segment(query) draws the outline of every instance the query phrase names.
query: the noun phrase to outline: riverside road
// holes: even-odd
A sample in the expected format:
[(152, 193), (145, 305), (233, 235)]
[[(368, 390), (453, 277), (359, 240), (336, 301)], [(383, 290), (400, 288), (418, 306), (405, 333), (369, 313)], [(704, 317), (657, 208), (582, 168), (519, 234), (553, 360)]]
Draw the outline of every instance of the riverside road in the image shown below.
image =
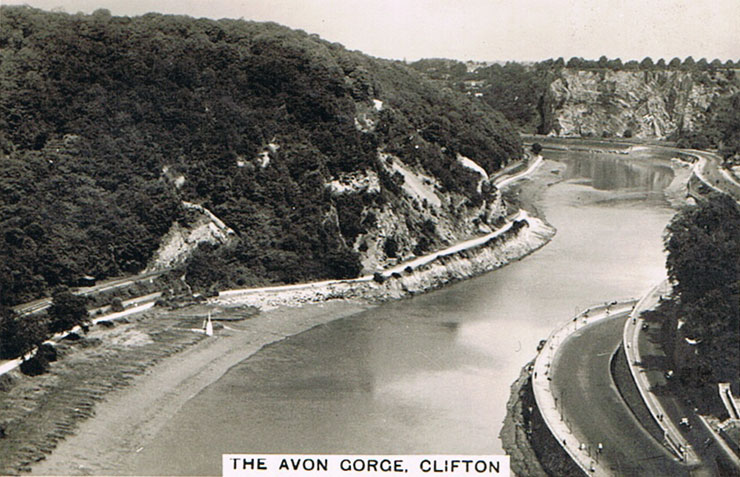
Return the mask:
[[(574, 333), (560, 348), (553, 363), (551, 376), (554, 395), (558, 398), (557, 406), (578, 442), (591, 443), (591, 448), (602, 442), (603, 448), (601, 454), (592, 449), (590, 454), (606, 468), (610, 468), (615, 475), (689, 476), (689, 469), (677, 462), (667, 450), (647, 433), (624, 402), (615, 385), (610, 372), (610, 358), (620, 343), (627, 314), (597, 322)], [(576, 441), (568, 444), (577, 446)]]

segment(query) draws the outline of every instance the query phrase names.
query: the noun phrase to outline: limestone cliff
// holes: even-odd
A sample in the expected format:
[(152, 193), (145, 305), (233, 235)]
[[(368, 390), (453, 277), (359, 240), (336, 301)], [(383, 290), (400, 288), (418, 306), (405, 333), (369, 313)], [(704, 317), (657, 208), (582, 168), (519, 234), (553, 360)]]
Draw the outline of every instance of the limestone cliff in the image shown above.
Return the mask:
[(360, 254), (363, 273), (371, 273), (430, 251), (481, 234), (491, 232), (504, 217), (506, 212), (500, 192), (491, 185), (485, 171), (473, 161), (462, 156), (469, 169), (477, 168), (481, 179), (477, 179), (480, 192), (480, 203), (475, 203), (462, 194), (444, 190), (439, 181), (421, 167), (406, 164), (398, 157), (379, 151), (378, 160), (385, 172), (396, 177), (399, 184), (397, 194), (384, 202), (372, 200), (380, 191), (380, 183), (377, 174), (371, 170), (349, 173), (324, 185), (336, 201), (350, 200), (363, 204), (361, 216), (362, 229), (355, 237), (348, 237), (348, 246)]
[(716, 97), (730, 95), (740, 90), (734, 70), (711, 71), (675, 71), (665, 70), (643, 71), (581, 70), (565, 68), (550, 85), (549, 92), (552, 97), (554, 124), (550, 134), (569, 136), (602, 136), (652, 138), (665, 138), (680, 130), (694, 130), (705, 118)]
[(158, 249), (147, 267), (147, 271), (161, 270), (182, 265), (202, 243), (219, 244), (225, 244), (235, 238), (235, 233), (210, 211), (200, 205), (187, 202), (183, 202), (184, 215), (187, 219), (184, 223), (174, 222), (169, 231), (163, 238)]

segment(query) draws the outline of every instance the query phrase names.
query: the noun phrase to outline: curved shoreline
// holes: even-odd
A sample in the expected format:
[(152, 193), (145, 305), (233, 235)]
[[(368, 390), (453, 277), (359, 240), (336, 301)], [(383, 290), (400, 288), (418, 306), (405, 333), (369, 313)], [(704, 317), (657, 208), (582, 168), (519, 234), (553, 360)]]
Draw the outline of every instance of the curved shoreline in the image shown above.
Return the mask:
[(147, 444), (173, 415), (192, 397), (222, 376), (233, 366), (256, 353), (265, 346), (319, 325), (355, 314), (381, 301), (409, 296), (490, 271), (522, 258), (545, 245), (554, 234), (554, 230), (538, 218), (527, 218), (527, 223), (509, 233), (469, 248), (442, 255), (409, 273), (398, 274), (381, 284), (371, 281), (350, 285), (333, 283), (322, 286), (253, 295), (227, 297), (216, 300), (218, 305), (231, 307), (250, 303), (265, 308), (278, 307), (247, 320), (238, 329), (230, 326), (212, 338), (199, 340), (196, 346), (188, 346), (157, 364), (145, 363), (146, 371), (133, 382), (95, 406), (95, 417), (80, 422), (73, 434), (62, 441), (46, 459), (32, 466), (32, 473), (40, 475), (89, 473), (98, 474), (126, 473), (128, 459)]
[[(230, 330), (220, 334), (215, 340), (204, 340), (196, 346), (189, 347), (163, 361), (122, 391), (106, 397), (107, 401), (96, 406), (97, 417), (82, 422), (74, 436), (61, 443), (48, 460), (34, 466), (33, 471), (40, 474), (103, 473), (125, 472), (126, 457), (141, 448), (181, 406), (202, 389), (222, 376), (229, 368), (259, 351), (262, 347), (321, 324), (359, 312), (371, 305), (363, 300), (366, 290), (358, 289), (343, 290), (334, 284), (323, 288), (317, 295), (316, 290), (296, 294), (296, 290), (277, 299), (275, 295), (263, 297), (260, 306), (281, 306), (248, 321), (254, 329), (248, 334)], [(490, 271), (527, 255), (547, 243), (555, 231), (538, 218), (518, 234), (528, 234), (527, 240), (506, 240), (495, 247), (483, 246), (457, 252), (426, 264), (411, 273), (402, 272), (375, 289), (372, 300), (379, 301), (407, 296), (440, 287), (452, 282)], [(319, 301), (324, 304), (290, 308), (285, 306), (298, 306)], [(99, 462), (106, 462), (116, 467), (102, 466)], [(232, 305), (245, 301), (234, 301), (227, 304)], [(117, 430), (111, 436), (110, 429)], [(361, 300), (353, 302), (346, 298)]]

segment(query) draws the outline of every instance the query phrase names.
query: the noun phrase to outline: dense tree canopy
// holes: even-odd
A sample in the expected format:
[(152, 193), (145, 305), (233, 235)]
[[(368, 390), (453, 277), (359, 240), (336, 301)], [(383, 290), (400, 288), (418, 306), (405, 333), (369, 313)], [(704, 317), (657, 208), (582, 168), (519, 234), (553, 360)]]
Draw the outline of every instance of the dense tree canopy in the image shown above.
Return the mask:
[[(56, 285), (73, 283), (87, 273), (100, 278), (142, 271), (173, 222), (185, 220), (180, 201), (202, 203), (236, 231), (239, 243), (225, 250), (202, 250), (204, 260), (221, 260), (234, 276), (228, 281), (281, 281), (357, 274), (359, 259), (345, 233), (355, 234), (361, 208), (338, 202), (326, 192), (325, 184), (344, 172), (378, 169), (378, 150), (384, 149), (434, 174), (446, 189), (474, 198), (477, 193), (456, 160), (457, 152), (473, 158), (491, 173), (522, 153), (520, 141), (503, 117), (486, 105), (472, 102), (467, 96), (437, 87), (401, 62), (379, 61), (301, 32), (270, 24), (149, 14), (138, 18), (114, 17), (102, 10), (92, 15), (49, 13), (25, 7), (1, 7), (0, 25), (0, 304), (13, 304), (43, 295)], [(372, 128), (363, 130), (355, 124), (359, 111), (373, 110), (374, 99), (384, 102)], [(392, 200), (394, 193), (385, 189), (378, 200)], [(347, 214), (342, 224), (336, 218), (338, 209)]]
[(697, 343), (697, 367), (708, 370), (706, 378), (715, 383), (722, 380), (737, 381), (740, 377), (740, 206), (728, 196), (716, 194), (696, 206), (686, 208), (675, 216), (668, 227), (665, 245), (668, 255), (666, 264), (669, 277), (673, 283), (677, 301), (676, 305), (678, 316), (684, 323), (679, 339), (688, 338)]

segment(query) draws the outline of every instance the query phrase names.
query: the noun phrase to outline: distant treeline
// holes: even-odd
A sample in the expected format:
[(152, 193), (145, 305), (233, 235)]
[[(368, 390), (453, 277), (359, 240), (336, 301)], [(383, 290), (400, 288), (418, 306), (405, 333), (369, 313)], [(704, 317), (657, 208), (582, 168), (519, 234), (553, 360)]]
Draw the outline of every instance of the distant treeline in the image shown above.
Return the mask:
[[(457, 163), (456, 153), (467, 155), (492, 173), (523, 152), (515, 129), (492, 107), (436, 85), (402, 63), (374, 59), (311, 35), (276, 25), (233, 20), (211, 20), (153, 14), (135, 18), (115, 17), (100, 9), (91, 15), (42, 12), (32, 8), (2, 6), (0, 14), (0, 305), (11, 305), (45, 295), (56, 285), (69, 285), (85, 274), (100, 278), (142, 271), (174, 221), (186, 222), (181, 200), (204, 204), (238, 233), (236, 242), (225, 249), (202, 248), (187, 268), (187, 279), (201, 286), (282, 282), (357, 275), (361, 266), (352, 239), (373, 223), (363, 216), (364, 209), (398, 199), (398, 185), (379, 163), (378, 150), (384, 150), (433, 175), (445, 190), (478, 201), (474, 174)], [(332, 197), (324, 185), (345, 172), (373, 170), (381, 177), (382, 191), (372, 196)], [(356, 123), (359, 110), (374, 113), (373, 126), (362, 130)]]
[(736, 68), (737, 63), (730, 59), (723, 62), (719, 59), (714, 59), (710, 61), (705, 58), (695, 60), (691, 55), (682, 60), (681, 58), (675, 57), (668, 61), (662, 58), (655, 61), (650, 57), (646, 57), (640, 61), (634, 60), (623, 62), (620, 58), (610, 59), (605, 56), (601, 56), (598, 60), (591, 60), (580, 57), (572, 57), (567, 62), (562, 58), (545, 60), (539, 63), (544, 66), (563, 67), (577, 69), (604, 69), (633, 71), (638, 70), (664, 69), (671, 70), (707, 71), (723, 69), (732, 69)]

